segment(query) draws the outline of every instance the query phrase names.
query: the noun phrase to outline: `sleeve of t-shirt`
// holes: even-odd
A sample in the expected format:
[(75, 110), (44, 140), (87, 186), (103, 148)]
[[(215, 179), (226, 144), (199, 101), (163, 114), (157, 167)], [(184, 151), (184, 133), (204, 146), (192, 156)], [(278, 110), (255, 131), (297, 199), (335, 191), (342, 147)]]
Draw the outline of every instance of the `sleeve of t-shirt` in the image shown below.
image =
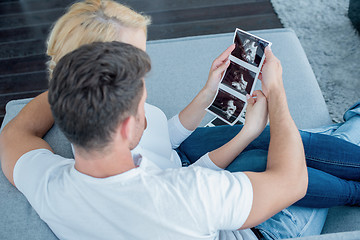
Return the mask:
[(46, 188), (46, 182), (44, 179), (48, 177), (49, 170), (64, 163), (64, 158), (58, 155), (57, 155), (46, 149), (37, 149), (26, 153), (20, 157), (15, 166), (13, 175), (15, 185), (19, 191), (23, 193), (33, 207), (38, 211), (39, 207), (43, 197), (41, 191)]
[(241, 227), (249, 216), (253, 200), (253, 192), (252, 185), (248, 177), (242, 172), (231, 173), (227, 171), (218, 171), (190, 166), (189, 169), (194, 168), (197, 173), (196, 181), (191, 183), (192, 184), (191, 188), (200, 192), (192, 202), (194, 203), (194, 211), (198, 211), (199, 219), (199, 221), (207, 222), (209, 229), (214, 231), (221, 230), (235, 230)]
[(219, 167), (210, 159), (209, 154), (210, 153), (206, 153), (206, 154), (202, 156), (202, 157), (192, 164), (194, 166), (198, 166), (208, 168), (217, 171), (223, 170), (223, 169)]
[(179, 115), (177, 115), (168, 120), (168, 128), (170, 140), (171, 144), (173, 149), (175, 149), (189, 136), (190, 136), (193, 131), (191, 131), (185, 128), (181, 123), (179, 117)]

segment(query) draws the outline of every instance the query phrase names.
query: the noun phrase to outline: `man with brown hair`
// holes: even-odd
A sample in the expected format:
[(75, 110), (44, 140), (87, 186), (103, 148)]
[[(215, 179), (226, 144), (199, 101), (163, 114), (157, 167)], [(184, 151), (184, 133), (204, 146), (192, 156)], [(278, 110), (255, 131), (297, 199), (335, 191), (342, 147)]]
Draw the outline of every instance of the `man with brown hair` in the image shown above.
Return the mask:
[[(253, 118), (267, 116), (267, 108), (270, 116), (271, 136), (267, 171), (260, 173), (233, 173), (194, 166), (162, 170), (145, 157), (131, 151), (136, 147), (146, 126), (144, 108), (146, 93), (143, 76), (150, 70), (150, 61), (146, 53), (128, 44), (116, 42), (87, 44), (63, 57), (54, 71), (54, 76), (50, 84), (48, 98), (55, 121), (75, 147), (75, 159), (66, 159), (54, 154), (42, 137), (50, 127), (41, 111), (46, 93), (41, 95), (28, 104), (17, 117), (4, 128), (0, 138), (2, 168), (9, 181), (23, 193), (41, 217), (60, 239), (219, 239), (231, 239), (236, 236), (245, 239), (254, 239), (251, 230), (237, 231), (238, 228), (246, 229), (257, 225), (304, 196), (307, 188), (307, 173), (301, 139), (288, 110), (281, 77), (281, 65), (271, 51), (267, 51), (267, 60), (263, 70), (263, 89), (267, 99), (261, 91), (256, 92), (257, 99), (249, 98), (248, 117)], [(211, 158), (218, 167), (224, 164), (243, 148), (241, 138), (246, 134), (242, 131), (226, 145), (210, 153)], [(29, 115), (39, 117), (29, 122)]]

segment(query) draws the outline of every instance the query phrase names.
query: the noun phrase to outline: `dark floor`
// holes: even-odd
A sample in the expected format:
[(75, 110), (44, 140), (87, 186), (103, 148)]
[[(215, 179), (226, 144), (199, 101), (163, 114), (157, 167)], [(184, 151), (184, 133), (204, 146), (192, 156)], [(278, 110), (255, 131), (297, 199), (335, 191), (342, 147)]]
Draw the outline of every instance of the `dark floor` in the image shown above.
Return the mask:
[[(5, 106), (8, 100), (33, 97), (47, 89), (47, 81), (45, 67), (45, 41), (50, 27), (64, 12), (66, 7), (72, 4), (75, 0), (1, 0), (0, 5), (0, 123), (2, 122), (5, 111)], [(152, 24), (149, 28), (148, 35), (149, 40), (174, 38), (186, 36), (231, 32), (237, 27), (246, 30), (253, 30), (283, 27), (280, 22), (271, 5), (270, 0), (122, 0), (117, 0), (152, 17)]]

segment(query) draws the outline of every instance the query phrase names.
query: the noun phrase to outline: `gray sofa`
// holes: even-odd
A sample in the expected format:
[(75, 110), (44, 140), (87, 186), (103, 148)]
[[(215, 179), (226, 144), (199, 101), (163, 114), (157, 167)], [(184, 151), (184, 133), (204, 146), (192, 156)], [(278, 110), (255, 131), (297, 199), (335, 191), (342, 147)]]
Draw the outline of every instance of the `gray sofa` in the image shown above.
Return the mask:
[[(146, 80), (148, 92), (148, 102), (161, 108), (169, 118), (173, 116), (186, 106), (206, 82), (209, 69), (212, 62), (224, 49), (232, 43), (233, 33), (222, 34), (166, 40), (150, 41), (147, 46), (147, 50), (152, 60), (153, 67)], [(273, 43), (272, 49), (275, 54), (282, 62), (284, 83), (288, 99), (290, 111), (296, 123), (299, 128), (312, 128), (331, 123), (327, 108), (317, 82), (296, 34), (290, 29), (274, 29), (270, 30), (253, 31), (253, 33)], [(0, 170), (0, 239), (57, 239), (46, 224), (41, 220), (22, 194), (8, 182)], [(323, 231), (325, 235), (301, 239), (360, 239), (360, 222), (360, 208), (352, 207), (338, 207), (330, 209)], [(55, 125), (47, 134), (45, 138), (53, 148), (55, 152), (66, 157), (72, 157), (70, 144)], [(6, 108), (6, 114), (3, 125), (13, 118), (30, 99), (10, 101)], [(213, 118), (208, 114), (202, 123), (203, 125)], [(348, 231), (348, 233), (336, 233)]]

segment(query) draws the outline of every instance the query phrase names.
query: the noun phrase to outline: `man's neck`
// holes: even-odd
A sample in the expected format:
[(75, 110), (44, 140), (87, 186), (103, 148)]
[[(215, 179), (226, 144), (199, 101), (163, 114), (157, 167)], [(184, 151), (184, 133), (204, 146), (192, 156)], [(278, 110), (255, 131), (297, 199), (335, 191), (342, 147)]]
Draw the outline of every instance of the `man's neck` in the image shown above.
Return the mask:
[(97, 178), (105, 178), (120, 174), (130, 170), (136, 167), (133, 161), (131, 153), (129, 149), (122, 147), (117, 147), (102, 153), (96, 152), (86, 152), (82, 150), (75, 149), (75, 169), (80, 172), (89, 176)]

